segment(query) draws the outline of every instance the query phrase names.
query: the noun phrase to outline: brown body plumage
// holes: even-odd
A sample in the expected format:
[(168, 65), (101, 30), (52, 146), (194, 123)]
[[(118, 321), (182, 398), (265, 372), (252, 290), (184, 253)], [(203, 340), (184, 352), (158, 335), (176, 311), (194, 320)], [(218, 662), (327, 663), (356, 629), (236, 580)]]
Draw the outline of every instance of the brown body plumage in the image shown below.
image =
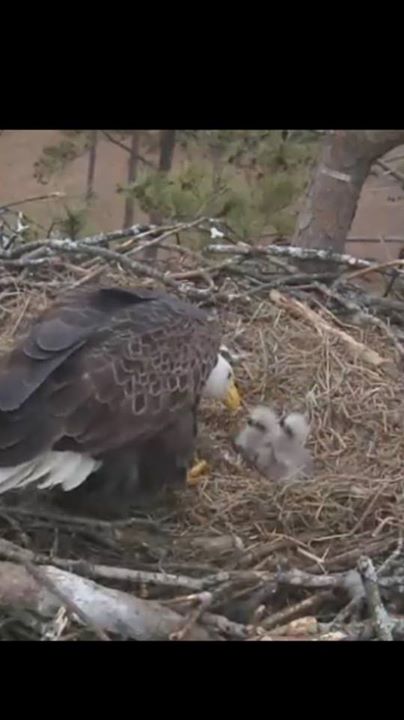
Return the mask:
[[(66, 462), (78, 453), (96, 470), (102, 465), (104, 469), (120, 463), (132, 468), (132, 482), (137, 481), (139, 456), (147, 446), (144, 474), (154, 465), (156, 450), (170, 473), (170, 463), (187, 466), (192, 457), (196, 428), (196, 412), (205, 385), (218, 360), (220, 341), (220, 329), (199, 308), (163, 293), (144, 289), (128, 291), (117, 287), (69, 292), (44, 312), (32, 325), (28, 334), (0, 363), (0, 492), (33, 482), (51, 485), (60, 484), (66, 489), (72, 489), (87, 471), (84, 467), (78, 468), (61, 482), (50, 482), (54, 451), (63, 451)], [(52, 460), (34, 465), (38, 458), (44, 458), (52, 450)]]

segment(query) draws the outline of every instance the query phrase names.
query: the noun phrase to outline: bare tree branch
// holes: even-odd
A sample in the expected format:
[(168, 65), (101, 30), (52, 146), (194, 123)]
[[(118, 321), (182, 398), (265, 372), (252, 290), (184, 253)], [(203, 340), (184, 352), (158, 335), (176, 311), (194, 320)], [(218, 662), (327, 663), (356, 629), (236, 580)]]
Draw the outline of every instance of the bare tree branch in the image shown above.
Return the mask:
[[(60, 607), (61, 601), (55, 597), (55, 590), (65, 598), (70, 604), (74, 603), (80, 613), (84, 613), (87, 620), (105, 632), (140, 641), (153, 640), (166, 640), (183, 626), (183, 617), (175, 612), (153, 600), (146, 601), (119, 590), (108, 588), (95, 582), (49, 565), (41, 567), (41, 581), (34, 579), (23, 565), (7, 562), (0, 562), (0, 607), (19, 609), (30, 611), (46, 619), (53, 617)], [(206, 630), (199, 625), (195, 625), (189, 629), (188, 640), (208, 640), (212, 639)], [(52, 583), (52, 592), (45, 587), (43, 581), (44, 577)]]
[[(114, 138), (109, 132), (102, 130), (103, 135), (108, 139), (111, 143), (116, 145), (128, 153), (131, 153), (131, 148), (124, 143)], [(150, 161), (143, 156), (137, 153), (136, 158), (155, 171), (157, 169), (155, 165)]]
[(57, 191), (44, 195), (31, 196), (27, 198), (16, 201), (11, 202), (0, 206), (0, 211), (9, 209), (10, 207), (14, 207), (20, 205), (31, 202), (39, 201), (54, 198), (62, 198), (66, 197), (66, 193)]
[(392, 632), (393, 624), (388, 615), (384, 607), (380, 596), (380, 592), (378, 586), (378, 580), (374, 566), (370, 558), (366, 557), (362, 557), (359, 561), (358, 568), (362, 578), (369, 608), (375, 628), (380, 640), (389, 641), (393, 640)]

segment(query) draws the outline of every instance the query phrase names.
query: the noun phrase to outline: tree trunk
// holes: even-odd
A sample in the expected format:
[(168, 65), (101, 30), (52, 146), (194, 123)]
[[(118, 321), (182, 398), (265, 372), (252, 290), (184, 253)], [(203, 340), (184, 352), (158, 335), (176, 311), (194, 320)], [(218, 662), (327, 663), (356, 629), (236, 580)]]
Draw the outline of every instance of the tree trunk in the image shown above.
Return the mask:
[[(167, 173), (171, 170), (176, 140), (176, 130), (160, 130), (159, 146), (160, 150), (158, 172), (163, 173)], [(144, 259), (150, 263), (154, 262), (157, 256), (158, 248), (157, 246), (152, 246), (144, 251)], [(161, 212), (157, 209), (150, 212), (150, 223), (153, 224), (160, 225), (164, 219)]]
[(86, 192), (86, 201), (89, 201), (93, 195), (94, 184), (95, 174), (96, 158), (98, 137), (98, 131), (96, 130), (91, 131), (89, 153), (89, 159), (87, 179)]
[(176, 136), (176, 130), (160, 130), (160, 139), (159, 143), (160, 145), (159, 172), (169, 172), (171, 168), (175, 146)]
[(355, 215), (361, 191), (373, 163), (390, 150), (404, 142), (404, 130), (337, 130), (328, 132), (324, 138), (320, 161), (316, 170), (297, 223), (293, 244), (308, 248), (316, 248), (329, 249), (340, 253), (344, 252), (345, 242)]
[[(127, 181), (129, 185), (136, 180), (137, 175), (138, 161), (139, 135), (139, 130), (132, 130), (129, 159), (128, 160), (128, 170)], [(125, 200), (125, 205), (123, 225), (123, 229), (130, 227), (134, 224), (134, 210), (135, 202), (132, 196), (128, 195)]]

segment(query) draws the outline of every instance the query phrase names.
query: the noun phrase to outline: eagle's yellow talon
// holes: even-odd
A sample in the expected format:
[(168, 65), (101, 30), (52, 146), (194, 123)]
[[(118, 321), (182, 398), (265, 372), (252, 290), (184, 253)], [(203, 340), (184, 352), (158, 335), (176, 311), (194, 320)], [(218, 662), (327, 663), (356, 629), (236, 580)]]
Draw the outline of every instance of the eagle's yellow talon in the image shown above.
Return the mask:
[(208, 468), (208, 464), (205, 460), (201, 460), (195, 464), (187, 474), (187, 484), (192, 485), (196, 485), (199, 480), (200, 476), (205, 474)]

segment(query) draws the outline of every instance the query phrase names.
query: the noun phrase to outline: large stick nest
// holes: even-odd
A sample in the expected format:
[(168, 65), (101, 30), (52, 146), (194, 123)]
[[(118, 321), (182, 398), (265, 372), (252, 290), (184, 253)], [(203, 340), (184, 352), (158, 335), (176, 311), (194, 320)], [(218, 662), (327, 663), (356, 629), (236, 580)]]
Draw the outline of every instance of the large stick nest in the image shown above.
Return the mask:
[[(61, 520), (46, 511), (37, 512), (0, 500), (1, 537), (42, 555), (140, 570), (176, 573), (202, 579), (222, 570), (232, 574), (222, 580), (230, 587), (221, 586), (215, 610), (245, 625), (251, 622), (251, 614), (243, 615), (245, 604), (268, 580), (269, 574), (293, 569), (319, 576), (352, 569), (363, 554), (382, 559), (395, 547), (404, 519), (402, 456), (404, 452), (403, 380), (397, 363), (396, 348), (380, 327), (359, 328), (342, 322), (317, 306), (317, 321), (297, 315), (264, 294), (255, 293), (245, 301), (222, 302), (217, 306), (225, 332), (224, 342), (229, 350), (243, 400), (243, 409), (232, 416), (215, 403), (202, 404), (200, 450), (209, 463), (209, 473), (193, 486), (155, 501), (143, 523), (97, 523)], [(312, 479), (288, 484), (273, 484), (240, 459), (231, 444), (250, 407), (258, 403), (268, 404), (279, 411), (308, 410), (312, 426), (309, 444), (316, 462)], [(35, 281), (15, 275), (1, 297), (1, 346), (5, 350), (32, 315), (46, 305), (59, 289), (76, 283), (78, 272), (71, 276), (71, 264), (49, 283), (43, 275)], [(263, 626), (273, 612), (305, 599), (307, 583), (290, 582), (294, 592), (264, 597)], [(173, 593), (158, 585), (137, 586), (138, 593), (170, 603)], [(113, 268), (106, 270), (102, 283), (134, 284), (133, 276)], [(355, 352), (344, 335), (328, 331), (328, 326), (343, 331), (371, 352), (370, 360), (366, 353)], [(223, 294), (238, 290), (237, 280), (225, 278), (220, 285)], [(339, 609), (338, 603), (318, 618), (329, 621)], [(265, 573), (261, 576), (247, 573), (253, 570)], [(259, 601), (249, 606), (254, 612)], [(384, 362), (374, 362), (374, 355)]]

